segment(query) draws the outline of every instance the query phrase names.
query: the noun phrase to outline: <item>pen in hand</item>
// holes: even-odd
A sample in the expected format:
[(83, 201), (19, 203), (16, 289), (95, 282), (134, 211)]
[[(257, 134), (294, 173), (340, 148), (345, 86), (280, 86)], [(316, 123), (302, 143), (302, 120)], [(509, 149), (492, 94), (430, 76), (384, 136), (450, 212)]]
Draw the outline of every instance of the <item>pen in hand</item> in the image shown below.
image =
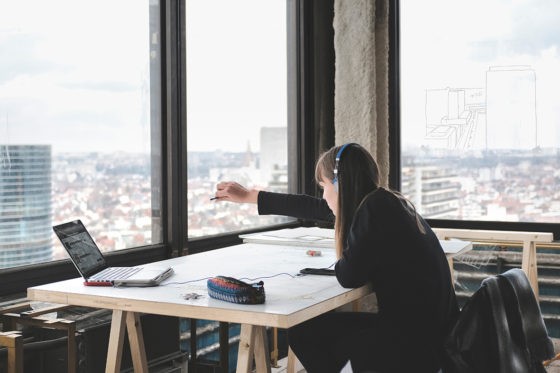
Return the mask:
[(214, 197), (210, 198), (211, 202), (213, 200), (219, 199), (219, 197)]

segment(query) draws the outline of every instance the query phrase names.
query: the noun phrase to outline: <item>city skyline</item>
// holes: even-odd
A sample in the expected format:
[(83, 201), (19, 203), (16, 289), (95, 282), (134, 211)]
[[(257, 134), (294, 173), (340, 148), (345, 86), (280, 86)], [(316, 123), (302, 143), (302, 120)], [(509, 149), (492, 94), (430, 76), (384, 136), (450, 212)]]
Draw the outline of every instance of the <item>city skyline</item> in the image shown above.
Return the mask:
[[(560, 193), (556, 187), (560, 182), (560, 150), (536, 153), (530, 150), (506, 151), (450, 157), (427, 153), (420, 158), (417, 153), (403, 153), (402, 178), (402, 192), (414, 202), (419, 212), (426, 218), (560, 223)], [(159, 242), (158, 230), (153, 228), (152, 186), (149, 156), (140, 157), (117, 153), (110, 155), (86, 153), (80, 155), (52, 155), (52, 225), (82, 218), (101, 250), (108, 251), (146, 245)], [(276, 216), (259, 216), (254, 204), (217, 203), (209, 200), (216, 183), (223, 177), (235, 179), (246, 184), (260, 175), (261, 154), (248, 149), (243, 152), (224, 152), (219, 159), (214, 152), (190, 152), (189, 157), (197, 157), (198, 171), (189, 171), (188, 188), (188, 237), (196, 237), (246, 229), (250, 227), (281, 223), (284, 218)], [(286, 191), (286, 177), (276, 179), (272, 173), (273, 183), (264, 189)], [(64, 259), (66, 254), (49, 229), (54, 247), (53, 260)], [(277, 170), (286, 175), (287, 170), (281, 167)]]

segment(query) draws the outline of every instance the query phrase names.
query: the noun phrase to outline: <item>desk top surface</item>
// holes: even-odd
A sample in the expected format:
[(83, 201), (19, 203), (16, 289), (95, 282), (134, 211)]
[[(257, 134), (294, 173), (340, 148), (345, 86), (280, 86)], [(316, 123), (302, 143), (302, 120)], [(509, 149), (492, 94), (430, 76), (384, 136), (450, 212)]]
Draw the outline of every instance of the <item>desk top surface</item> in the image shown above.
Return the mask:
[[(276, 242), (276, 244), (262, 243), (248, 243), (149, 264), (145, 266), (173, 267), (175, 274), (159, 286), (146, 288), (123, 287), (117, 288), (84, 286), (81, 278), (74, 279), (28, 288), (28, 299), (64, 304), (205, 319), (281, 327), (289, 327), (357, 299), (371, 292), (367, 286), (357, 289), (343, 289), (334, 276), (298, 275), (300, 269), (307, 267), (319, 268), (332, 266), (336, 260), (334, 249), (325, 247), (317, 248), (310, 243), (308, 247), (299, 242), (296, 247)], [(209, 298), (205, 280), (218, 275), (234, 277), (247, 282), (263, 281), (267, 300), (261, 305), (241, 305)], [(464, 241), (441, 241), (447, 256), (452, 257), (472, 249), (472, 243)], [(321, 251), (322, 256), (310, 256), (305, 253), (311, 248)], [(191, 294), (200, 295), (196, 299)]]
[[(300, 269), (306, 267), (329, 267), (336, 261), (333, 249), (321, 249), (322, 256), (310, 256), (306, 254), (308, 248), (291, 246), (256, 244), (242, 244), (229, 247), (149, 264), (145, 266), (171, 266), (175, 271), (174, 275), (157, 287), (142, 288), (126, 287), (100, 287), (84, 286), (81, 278), (74, 279), (28, 288), (28, 298), (34, 300), (91, 307), (214, 320), (286, 328), (362, 297), (372, 291), (367, 286), (357, 289), (343, 289), (334, 276), (298, 275)], [(240, 305), (210, 298), (207, 292), (206, 279), (217, 275), (230, 276), (249, 282), (264, 281), (266, 300), (263, 305)], [(201, 296), (196, 299), (185, 299), (185, 295), (194, 293)]]

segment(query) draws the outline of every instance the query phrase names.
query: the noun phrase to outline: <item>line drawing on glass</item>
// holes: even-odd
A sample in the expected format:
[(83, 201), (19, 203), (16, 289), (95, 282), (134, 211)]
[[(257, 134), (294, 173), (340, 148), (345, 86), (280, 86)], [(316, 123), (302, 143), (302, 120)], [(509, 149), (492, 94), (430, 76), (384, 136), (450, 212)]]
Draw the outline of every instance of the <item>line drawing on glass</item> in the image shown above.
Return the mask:
[(536, 71), (529, 66), (490, 66), (486, 72), (486, 86), (481, 88), (454, 88), (426, 89), (425, 102), (426, 144), (434, 148), (455, 149), (523, 149), (528, 150), (537, 148), (537, 134), (538, 130), (536, 106)]

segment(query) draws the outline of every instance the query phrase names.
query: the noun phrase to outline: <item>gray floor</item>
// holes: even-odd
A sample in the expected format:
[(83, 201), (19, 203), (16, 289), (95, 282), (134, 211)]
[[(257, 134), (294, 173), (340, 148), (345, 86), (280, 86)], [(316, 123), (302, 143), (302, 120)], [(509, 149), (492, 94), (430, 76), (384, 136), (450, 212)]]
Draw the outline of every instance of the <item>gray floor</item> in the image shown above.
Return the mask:
[[(550, 365), (546, 367), (547, 372), (552, 373), (560, 373), (560, 359), (553, 361)], [(560, 353), (560, 339), (558, 339), (554, 338), (553, 341), (555, 346), (555, 350), (556, 354)]]

